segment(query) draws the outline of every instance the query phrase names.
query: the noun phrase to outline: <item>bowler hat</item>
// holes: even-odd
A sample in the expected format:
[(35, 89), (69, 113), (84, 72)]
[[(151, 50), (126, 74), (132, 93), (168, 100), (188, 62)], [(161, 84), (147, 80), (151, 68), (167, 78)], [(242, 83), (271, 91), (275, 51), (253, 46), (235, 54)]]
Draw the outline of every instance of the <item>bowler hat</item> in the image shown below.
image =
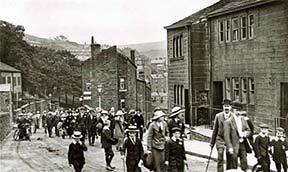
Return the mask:
[(137, 127), (133, 125), (132, 125), (128, 126), (128, 128), (124, 131), (127, 132), (138, 132)]
[(231, 100), (228, 99), (224, 99), (222, 104), (225, 105), (231, 105)]
[(171, 115), (168, 117), (173, 117), (179, 114), (180, 113), (184, 112), (186, 110), (184, 109), (183, 109), (180, 107), (177, 106), (173, 108), (172, 111)]
[(232, 102), (232, 106), (234, 109), (241, 110), (242, 109), (242, 105), (240, 101), (236, 100)]

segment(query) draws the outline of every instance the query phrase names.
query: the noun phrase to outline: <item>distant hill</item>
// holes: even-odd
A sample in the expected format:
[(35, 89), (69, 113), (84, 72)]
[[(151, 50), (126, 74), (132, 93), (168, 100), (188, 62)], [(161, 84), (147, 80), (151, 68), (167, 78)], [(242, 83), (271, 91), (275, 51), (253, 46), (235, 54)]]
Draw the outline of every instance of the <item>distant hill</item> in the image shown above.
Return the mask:
[[(87, 59), (91, 56), (90, 53), (90, 45), (88, 44), (80, 44), (76, 42), (70, 41), (66, 39), (51, 39), (43, 38), (27, 34), (25, 34), (24, 40), (28, 42), (31, 45), (35, 46), (39, 46), (60, 50), (67, 50), (74, 54), (78, 59), (82, 61)], [(158, 42), (153, 42), (134, 44), (121, 45), (117, 45), (117, 47), (121, 49), (128, 48), (137, 50), (140, 54), (147, 56), (149, 59), (153, 59), (161, 57), (167, 57), (166, 42), (167, 41), (160, 41)], [(107, 45), (101, 45), (104, 49), (110, 47)]]
[(136, 49), (139, 53), (144, 55), (150, 58), (151, 59), (162, 57), (167, 57), (167, 48), (166, 41), (160, 41), (158, 42), (153, 42), (145, 43), (133, 44), (121, 45), (117, 46), (120, 48), (124, 48), (128, 47), (132, 49)]

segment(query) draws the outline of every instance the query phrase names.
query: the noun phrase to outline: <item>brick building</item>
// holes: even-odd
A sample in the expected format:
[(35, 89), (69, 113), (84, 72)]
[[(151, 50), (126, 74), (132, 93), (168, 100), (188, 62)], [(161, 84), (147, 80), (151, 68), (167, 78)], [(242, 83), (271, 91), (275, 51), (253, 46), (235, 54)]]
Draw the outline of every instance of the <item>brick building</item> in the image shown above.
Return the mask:
[[(124, 108), (127, 110), (140, 108), (139, 109), (147, 114), (149, 113), (147, 108), (144, 106), (138, 107), (140, 103), (137, 104), (137, 94), (138, 95), (146, 95), (142, 97), (143, 99), (138, 98), (139, 101), (145, 102), (150, 99), (146, 94), (146, 87), (148, 87), (145, 82), (145, 89), (137, 90), (137, 84), (141, 81), (137, 81), (136, 72), (137, 68), (135, 64), (135, 51), (133, 50), (131, 51), (130, 58), (118, 52), (117, 47), (115, 46), (105, 49), (101, 50), (101, 44), (95, 44), (92, 37), (91, 50), (91, 57), (82, 63), (82, 82), (84, 97), (83, 103), (88, 105), (92, 107), (97, 107), (100, 105), (99, 102), (101, 102), (101, 108), (107, 110), (109, 110), (112, 106), (116, 110)], [(102, 87), (101, 92), (97, 91), (100, 84)]]
[(226, 98), (233, 100), (237, 99), (241, 101), (248, 111), (249, 115), (257, 122), (264, 122), (274, 126), (277, 125), (288, 126), (286, 118), (288, 111), (288, 85), (288, 63), (287, 59), (288, 49), (287, 43), (288, 28), (287, 24), (288, 18), (287, 1), (279, 0), (220, 0), (220, 1), (169, 26), (165, 27), (167, 30), (168, 58), (169, 98), (170, 101), (169, 108), (175, 105), (181, 105), (186, 108), (186, 123), (194, 125), (201, 124), (202, 119), (209, 119), (210, 123), (214, 118), (214, 114), (219, 111), (223, 99)]

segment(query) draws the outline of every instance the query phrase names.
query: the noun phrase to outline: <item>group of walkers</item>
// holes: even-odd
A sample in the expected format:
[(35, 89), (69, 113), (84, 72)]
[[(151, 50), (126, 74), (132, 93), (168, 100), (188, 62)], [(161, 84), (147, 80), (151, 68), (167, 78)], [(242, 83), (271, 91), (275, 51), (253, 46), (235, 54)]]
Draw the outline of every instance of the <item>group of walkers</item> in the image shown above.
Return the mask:
[(247, 154), (254, 152), (258, 162), (253, 168), (252, 171), (257, 171), (270, 172), (270, 154), (275, 163), (277, 170), (277, 172), (281, 172), (281, 168), (286, 172), (287, 172), (287, 161), (286, 152), (288, 149), (288, 144), (285, 138), (285, 134), (284, 129), (280, 127), (276, 129), (276, 136), (271, 136), (271, 133), (269, 131), (269, 126), (265, 124), (261, 124), (258, 126), (260, 129), (260, 133), (254, 138), (254, 125), (248, 117), (247, 112), (243, 109), (242, 104), (238, 101), (232, 101), (225, 99), (223, 103), (223, 112), (218, 113), (215, 118), (213, 132), (212, 137), (210, 142), (211, 152), (215, 144), (218, 152), (217, 172), (224, 172), (224, 152), (226, 152), (226, 170), (238, 169), (238, 157), (240, 160), (240, 167), (243, 172), (248, 170), (247, 158)]

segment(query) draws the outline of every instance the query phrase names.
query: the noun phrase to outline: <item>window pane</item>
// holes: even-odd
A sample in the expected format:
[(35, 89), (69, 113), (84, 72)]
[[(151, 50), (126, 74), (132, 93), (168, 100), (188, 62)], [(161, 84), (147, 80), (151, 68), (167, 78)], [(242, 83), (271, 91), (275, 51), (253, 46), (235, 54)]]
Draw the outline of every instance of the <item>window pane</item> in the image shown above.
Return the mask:
[(234, 18), (233, 20), (232, 18), (232, 27), (233, 31), (232, 35), (233, 37), (232, 36), (233, 41), (238, 40), (238, 35), (239, 27), (239, 23), (238, 18)]
[(225, 22), (221, 21), (219, 23), (219, 41), (222, 42), (224, 41), (224, 23)]
[(254, 36), (254, 15), (250, 15), (249, 18), (248, 25), (249, 29), (248, 32), (249, 32), (248, 35), (249, 33), (249, 38), (253, 38)]
[(6, 78), (8, 79), (8, 83), (11, 83), (11, 77)]
[(230, 78), (226, 78), (225, 86), (226, 84), (225, 88), (226, 86), (226, 99), (232, 100), (231, 99), (231, 85)]
[(255, 103), (255, 88), (254, 79), (253, 78), (249, 78), (249, 104), (250, 104), (254, 105)]
[(230, 30), (231, 28), (230, 24), (230, 20), (227, 20), (226, 23), (226, 41), (230, 41)]
[(242, 17), (241, 20), (241, 37), (242, 39), (246, 39), (247, 37), (247, 18), (246, 17)]

